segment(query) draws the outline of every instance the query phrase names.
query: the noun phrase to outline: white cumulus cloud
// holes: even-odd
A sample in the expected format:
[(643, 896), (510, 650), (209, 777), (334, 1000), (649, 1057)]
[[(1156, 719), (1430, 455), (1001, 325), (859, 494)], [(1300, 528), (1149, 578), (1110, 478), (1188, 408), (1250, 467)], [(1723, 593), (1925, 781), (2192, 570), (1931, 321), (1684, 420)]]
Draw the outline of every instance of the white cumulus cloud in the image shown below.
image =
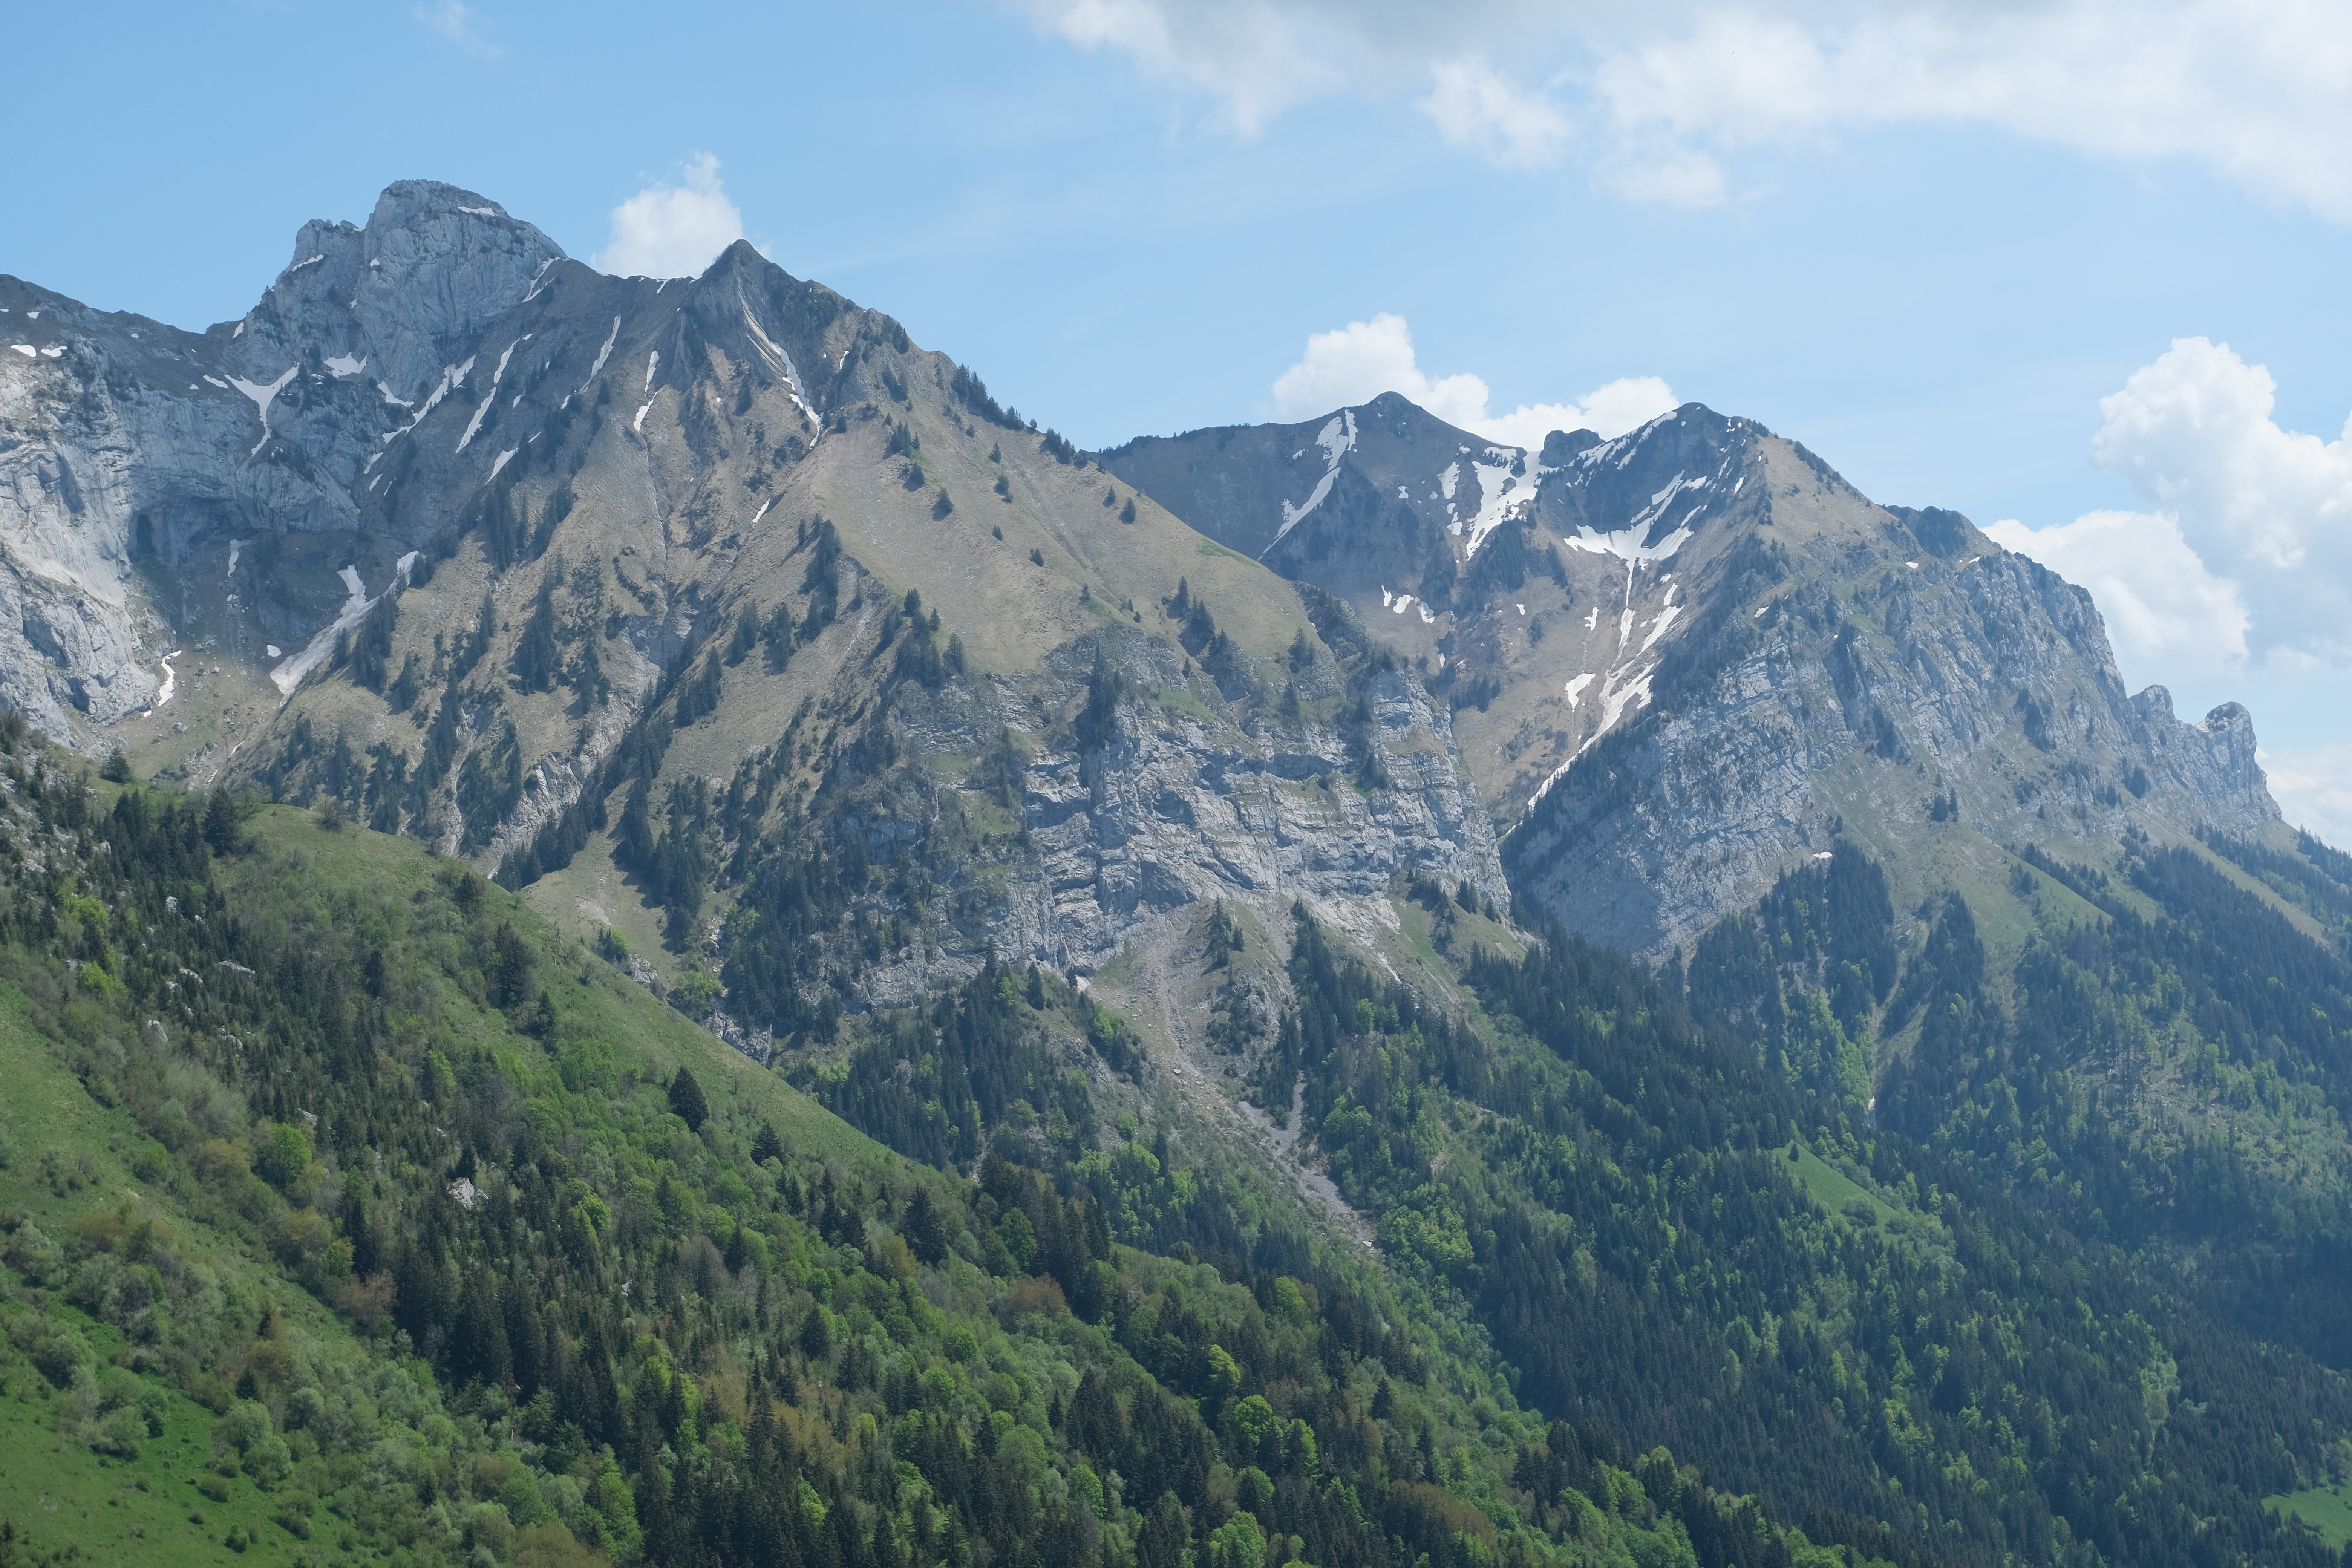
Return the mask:
[(2264, 764), (2286, 816), (2337, 844), (2352, 844), (2352, 745), (2326, 738), (2341, 731), (2341, 706), (2330, 694), (2352, 675), (2352, 425), (2335, 441), (2285, 429), (2274, 419), (2276, 384), (2267, 370), (2204, 338), (2180, 339), (2104, 400), (2094, 459), (2126, 480), (2147, 510), (2096, 512), (2039, 531), (2008, 520), (1986, 531), (2000, 543), (2037, 559), (2093, 593), (2129, 679), (2217, 695), (2224, 686), (2253, 686), (2290, 716), (2308, 715), (2298, 738), (2265, 755)]
[(2258, 664), (2352, 671), (2352, 426), (2334, 442), (2284, 429), (2273, 419), (2276, 383), (2263, 366), (2248, 364), (2229, 347), (2200, 338), (2180, 339), (2101, 403), (2103, 421), (2093, 445), (2095, 462), (2127, 481), (2147, 511), (2102, 511), (2039, 531), (2009, 520), (1987, 531), (2002, 544), (2034, 557), (2094, 592), (2123, 658), (2160, 671), (2209, 673)]
[(680, 277), (699, 275), (728, 247), (744, 237), (740, 211), (723, 191), (718, 157), (705, 152), (693, 157), (684, 168), (682, 185), (656, 182), (613, 209), (608, 246), (592, 259), (598, 270), (619, 276)]
[(1484, 379), (1469, 372), (1432, 378), (1419, 367), (1408, 322), (1399, 315), (1383, 313), (1309, 337), (1302, 359), (1276, 378), (1272, 388), (1276, 419), (1287, 422), (1315, 417), (1342, 406), (1360, 405), (1385, 392), (1397, 392), (1444, 421), (1501, 444), (1537, 449), (1551, 430), (1590, 429), (1612, 437), (1678, 405), (1669, 384), (1656, 376), (1621, 378), (1590, 392), (1580, 402), (1522, 405), (1506, 415), (1489, 413), (1490, 390)]
[(2352, 847), (2352, 742), (2257, 752), (2271, 789), (2287, 820), (2337, 847)]
[[(1083, 47), (1123, 51), (1151, 73), (1212, 96), (1234, 127), (1249, 135), (1296, 103), (1338, 93), (1398, 100), (1423, 83), (1417, 102), (1444, 139), (1507, 165), (1539, 167), (1580, 147), (1597, 179), (1633, 199), (1690, 205), (1723, 200), (1729, 188), (1724, 160), (1755, 145), (1808, 147), (1894, 125), (1977, 126), (2106, 160), (2192, 162), (2258, 195), (2352, 223), (2352, 11), (2335, 0), (1462, 0), (1446, 6), (1391, 0), (1023, 0), (1041, 26)], [(1508, 59), (1517, 76), (1463, 61)]]
[(2145, 505), (2176, 520), (2183, 541), (2216, 576), (2235, 583), (2249, 610), (2248, 647), (2260, 657), (2311, 659), (2338, 668), (2352, 668), (2352, 425), (2334, 442), (2284, 429), (2273, 420), (2276, 384), (2267, 370), (2201, 337), (2179, 340), (2102, 403), (2103, 424), (2093, 446), (2096, 462), (2126, 480)]
[(2087, 514), (2072, 522), (2034, 530), (2015, 520), (2000, 520), (1984, 531), (2002, 546), (2030, 556), (2093, 594), (2120, 662), (2129, 670), (2170, 684), (2180, 684), (2183, 672), (2193, 670), (2242, 671), (2246, 663), (2249, 614), (2236, 584), (2215, 577), (2187, 542), (2175, 518), (2165, 515), (2105, 510)]

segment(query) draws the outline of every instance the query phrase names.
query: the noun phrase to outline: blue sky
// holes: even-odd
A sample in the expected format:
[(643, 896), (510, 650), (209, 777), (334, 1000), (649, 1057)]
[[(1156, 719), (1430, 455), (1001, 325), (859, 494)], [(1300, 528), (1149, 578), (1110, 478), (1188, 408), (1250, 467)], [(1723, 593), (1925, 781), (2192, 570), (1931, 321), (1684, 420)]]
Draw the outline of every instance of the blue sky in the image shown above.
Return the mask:
[[(2352, 22), (2305, 0), (1906, 0), (1881, 5), (1508, 0), (915, 0), (900, 5), (181, 4), (118, 11), (47, 5), (11, 19), (11, 106), (19, 132), (0, 268), (94, 303), (196, 326), (241, 314), (289, 258), (294, 228), (313, 216), (361, 220), (390, 179), (430, 175), (487, 193), (583, 258), (685, 267), (739, 226), (782, 264), (901, 318), (918, 340), (972, 364), (1001, 396), (1086, 443), (1261, 417), (1397, 384), (1452, 414), (1585, 404), (1596, 388), (1639, 377), (1803, 440), (1877, 500), (1957, 507), (2094, 590), (2132, 686), (2162, 679), (2188, 715), (2229, 698), (2248, 703), (2290, 816), (2352, 843), (2352, 295), (2344, 288), (2352, 180)], [(1596, 424), (1641, 404), (1640, 386), (1591, 406)]]

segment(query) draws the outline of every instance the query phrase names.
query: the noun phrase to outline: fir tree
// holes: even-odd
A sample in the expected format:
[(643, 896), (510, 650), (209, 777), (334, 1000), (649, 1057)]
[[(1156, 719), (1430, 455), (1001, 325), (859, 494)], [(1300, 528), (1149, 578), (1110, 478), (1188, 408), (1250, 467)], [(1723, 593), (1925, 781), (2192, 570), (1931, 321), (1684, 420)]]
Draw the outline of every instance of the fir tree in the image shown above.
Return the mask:
[(681, 1066), (672, 1079), (668, 1090), (668, 1104), (671, 1110), (684, 1120), (690, 1130), (698, 1131), (709, 1116), (709, 1106), (698, 1080), (688, 1068)]
[(528, 693), (545, 692), (553, 689), (561, 673), (562, 658), (557, 637), (557, 626), (552, 599), (554, 574), (542, 574), (535, 605), (518, 641), (510, 664), (520, 689)]

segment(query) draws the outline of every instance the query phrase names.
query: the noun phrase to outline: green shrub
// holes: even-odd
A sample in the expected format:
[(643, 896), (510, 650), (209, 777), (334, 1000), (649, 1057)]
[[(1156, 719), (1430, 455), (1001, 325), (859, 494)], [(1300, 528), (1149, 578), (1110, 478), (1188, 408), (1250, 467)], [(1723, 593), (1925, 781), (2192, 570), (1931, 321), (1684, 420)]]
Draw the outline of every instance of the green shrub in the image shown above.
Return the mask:
[(60, 1389), (73, 1384), (77, 1372), (90, 1367), (95, 1358), (86, 1340), (71, 1325), (37, 1319), (34, 1339), (27, 1348), (29, 1358), (45, 1377)]
[(21, 1226), (9, 1237), (5, 1247), (0, 1247), (0, 1259), (36, 1284), (46, 1283), (63, 1263), (63, 1251), (36, 1226), (27, 1223)]
[(105, 1413), (99, 1420), (89, 1446), (100, 1451), (122, 1458), (135, 1457), (143, 1442), (152, 1435), (146, 1421), (136, 1408), (124, 1406)]
[(312, 1152), (309, 1140), (300, 1129), (286, 1122), (272, 1125), (260, 1142), (252, 1161), (255, 1173), (282, 1191), (299, 1179), (310, 1165)]
[(274, 1433), (274, 1425), (268, 1407), (255, 1401), (240, 1399), (233, 1403), (220, 1424), (220, 1436), (242, 1454)]

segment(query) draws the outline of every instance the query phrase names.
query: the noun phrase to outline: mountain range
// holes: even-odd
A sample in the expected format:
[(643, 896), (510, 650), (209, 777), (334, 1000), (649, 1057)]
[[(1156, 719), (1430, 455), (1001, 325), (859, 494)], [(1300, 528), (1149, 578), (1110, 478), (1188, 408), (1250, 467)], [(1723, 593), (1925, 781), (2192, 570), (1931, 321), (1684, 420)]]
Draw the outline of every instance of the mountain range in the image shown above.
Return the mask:
[[(142, 1468), (123, 1559), (226, 1549), (298, 1560), (990, 1563), (1007, 1551), (1119, 1568), (1588, 1562), (2335, 1562), (2352, 1529), (2352, 1281), (2339, 1263), (2352, 1234), (2352, 860), (2280, 820), (2241, 707), (2182, 721), (2161, 687), (2127, 693), (2089, 595), (1945, 510), (1874, 504), (1800, 443), (1693, 403), (1627, 433), (1495, 446), (1391, 394), (1298, 425), (1213, 428), (1087, 453), (881, 315), (734, 245), (696, 279), (608, 278), (478, 194), (405, 180), (360, 226), (314, 221), (250, 313), (194, 334), (0, 277), (0, 702), (7, 708), (8, 1106), (5, 1418), (57, 1433), (50, 1468), (0, 1467), (0, 1506), (38, 1553), (66, 1550), (40, 1500)], [(147, 1516), (168, 1484), (232, 1500)]]

